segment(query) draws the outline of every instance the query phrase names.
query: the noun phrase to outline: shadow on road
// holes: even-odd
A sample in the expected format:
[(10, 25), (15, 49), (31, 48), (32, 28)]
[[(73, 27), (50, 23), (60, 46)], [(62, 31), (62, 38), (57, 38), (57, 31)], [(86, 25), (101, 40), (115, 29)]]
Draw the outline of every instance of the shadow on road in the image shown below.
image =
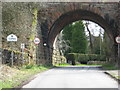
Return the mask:
[(68, 66), (64, 67), (56, 67), (53, 69), (58, 70), (103, 70), (101, 68), (103, 67), (100, 66)]

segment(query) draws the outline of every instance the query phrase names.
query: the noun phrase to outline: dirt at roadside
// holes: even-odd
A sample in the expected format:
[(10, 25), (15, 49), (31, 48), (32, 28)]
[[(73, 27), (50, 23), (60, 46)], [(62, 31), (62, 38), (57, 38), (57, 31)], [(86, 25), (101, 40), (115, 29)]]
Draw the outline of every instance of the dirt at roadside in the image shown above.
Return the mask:
[(12, 68), (10, 67), (5, 65), (1, 65), (0, 68), (0, 80), (3, 81), (9, 78), (11, 78), (17, 74), (22, 73), (24, 73), (19, 70), (14, 68)]
[(120, 70), (107, 70), (104, 72), (119, 82), (120, 85), (120, 73), (119, 75)]

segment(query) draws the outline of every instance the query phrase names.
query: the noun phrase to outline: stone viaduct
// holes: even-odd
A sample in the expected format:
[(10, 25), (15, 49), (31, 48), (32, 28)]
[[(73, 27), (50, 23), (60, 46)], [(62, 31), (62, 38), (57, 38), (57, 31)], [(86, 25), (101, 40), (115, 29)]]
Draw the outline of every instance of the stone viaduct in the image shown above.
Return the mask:
[[(82, 20), (89, 20), (94, 22), (98, 24), (103, 28), (110, 38), (112, 42), (114, 55), (115, 60), (120, 60), (120, 58), (117, 57), (117, 50), (118, 52), (117, 44), (115, 40), (115, 37), (120, 36), (120, 2), (52, 2), (54, 3), (48, 2), (38, 2), (37, 5), (38, 5), (37, 20), (37, 35), (41, 40), (41, 44), (39, 45), (38, 46), (36, 50), (37, 54), (36, 55), (38, 64), (52, 64), (52, 60), (53, 44), (55, 38), (60, 31), (67, 25), (75, 21)], [(42, 5), (40, 8), (38, 4)]]
[[(115, 55), (118, 55), (117, 54), (117, 44), (115, 40), (115, 37), (119, 35), (120, 35), (120, 3), (94, 3), (90, 2), (84, 3), (80, 2), (71, 2), (67, 3), (44, 3), (47, 4), (47, 8), (42, 8), (44, 9), (39, 10), (38, 15), (38, 23), (40, 23), (41, 29), (43, 36), (43, 44), (45, 43), (47, 44), (45, 48), (45, 53), (47, 62), (51, 62), (52, 51), (53, 47), (53, 43), (57, 34), (68, 24), (69, 24), (75, 21), (82, 20), (89, 20), (94, 22), (98, 24), (102, 27), (103, 27), (105, 31), (108, 35), (109, 35), (110, 39), (114, 42), (110, 44), (113, 44)], [(41, 20), (42, 15), (44, 18), (44, 20)], [(40, 21), (44, 21), (43, 23)]]

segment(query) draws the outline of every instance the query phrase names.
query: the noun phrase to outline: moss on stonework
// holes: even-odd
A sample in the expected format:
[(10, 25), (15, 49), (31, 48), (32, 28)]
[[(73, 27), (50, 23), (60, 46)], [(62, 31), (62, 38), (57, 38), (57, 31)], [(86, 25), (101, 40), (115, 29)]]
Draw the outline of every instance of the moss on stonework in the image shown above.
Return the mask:
[(36, 47), (33, 42), (33, 41), (35, 38), (37, 34), (36, 28), (37, 26), (37, 11), (38, 13), (37, 8), (34, 8), (33, 13), (34, 17), (33, 15), (32, 28), (32, 33), (30, 37), (31, 44), (30, 47), (29, 47), (31, 52), (33, 52), (33, 59), (29, 61), (31, 62), (28, 64), (32, 65), (30, 64), (35, 64), (36, 58), (35, 53), (36, 55)]
[[(26, 3), (14, 2), (12, 3), (3, 3), (2, 11), (3, 21), (2, 20), (3, 26), (3, 30), (2, 34), (3, 34), (2, 40), (3, 44), (3, 48), (8, 48), (6, 49), (13, 47), (16, 51), (14, 52), (20, 54), (21, 49), (20, 46), (21, 48), (21, 43), (25, 43), (26, 46), (24, 47), (28, 49), (29, 50), (24, 52), (27, 53), (29, 53), (31, 56), (29, 64), (33, 64), (35, 63), (36, 55), (35, 57), (36, 51), (36, 46), (33, 41), (37, 34), (37, 29), (36, 31), (37, 23), (37, 16), (38, 10), (36, 5), (33, 4), (35, 3)], [(12, 44), (14, 45), (11, 45), (11, 43), (7, 42), (6, 37), (10, 34), (14, 34), (18, 37), (18, 41)], [(27, 59), (25, 55), (24, 57), (26, 59)], [(12, 51), (11, 49), (10, 51)]]

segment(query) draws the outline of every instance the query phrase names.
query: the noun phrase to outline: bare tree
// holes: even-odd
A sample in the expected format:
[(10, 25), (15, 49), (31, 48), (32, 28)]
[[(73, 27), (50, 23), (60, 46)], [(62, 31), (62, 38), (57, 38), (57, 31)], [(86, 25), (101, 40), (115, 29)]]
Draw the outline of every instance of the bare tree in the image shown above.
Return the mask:
[(91, 53), (93, 53), (93, 44), (92, 39), (92, 35), (88, 27), (89, 23), (89, 22), (88, 20), (85, 24), (86, 27), (89, 34), (90, 45)]

